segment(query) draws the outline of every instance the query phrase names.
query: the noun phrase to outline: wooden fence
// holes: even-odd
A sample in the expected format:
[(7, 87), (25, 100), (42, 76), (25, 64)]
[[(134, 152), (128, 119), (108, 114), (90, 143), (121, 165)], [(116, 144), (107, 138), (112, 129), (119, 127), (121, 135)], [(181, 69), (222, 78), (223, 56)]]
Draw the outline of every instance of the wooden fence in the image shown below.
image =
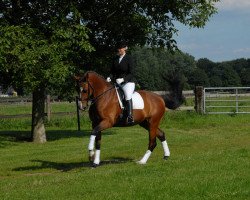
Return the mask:
[[(45, 105), (45, 116), (47, 117), (47, 121), (51, 119), (51, 115), (63, 116), (64, 115), (75, 115), (79, 116), (79, 112), (77, 100), (76, 98), (76, 111), (72, 112), (53, 112), (52, 114), (51, 109), (52, 105), (50, 104), (53, 102), (61, 102), (57, 98), (53, 96), (47, 95), (46, 99), (45, 100), (46, 104)], [(32, 97), (30, 96), (28, 97), (0, 97), (0, 106), (3, 105), (17, 104), (21, 105), (20, 104), (32, 103)], [(3, 114), (0, 113), (0, 119), (3, 118), (19, 118), (30, 117), (33, 115), (29, 114), (17, 114), (13, 115)], [(185, 98), (191, 98), (195, 96), (194, 91), (190, 90), (188, 91), (183, 91), (183, 94)], [(164, 95), (168, 93), (165, 91), (154, 91), (154, 93), (164, 96)]]

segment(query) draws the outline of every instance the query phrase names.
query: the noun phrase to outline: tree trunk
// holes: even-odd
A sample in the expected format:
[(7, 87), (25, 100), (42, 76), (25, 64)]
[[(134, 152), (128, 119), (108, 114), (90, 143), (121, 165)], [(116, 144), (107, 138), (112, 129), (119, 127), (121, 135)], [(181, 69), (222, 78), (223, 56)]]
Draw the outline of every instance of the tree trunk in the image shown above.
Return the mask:
[(32, 134), (33, 142), (38, 143), (45, 143), (46, 141), (46, 136), (44, 122), (44, 118), (45, 100), (45, 89), (42, 87), (41, 87), (34, 90), (32, 96), (33, 94), (32, 113)]

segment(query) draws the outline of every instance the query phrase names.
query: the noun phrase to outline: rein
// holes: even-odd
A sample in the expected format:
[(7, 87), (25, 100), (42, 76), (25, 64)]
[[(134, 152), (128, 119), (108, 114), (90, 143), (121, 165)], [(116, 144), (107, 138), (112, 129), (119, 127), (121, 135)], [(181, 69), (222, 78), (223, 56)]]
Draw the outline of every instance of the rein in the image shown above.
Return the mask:
[[(99, 95), (91, 99), (88, 99), (91, 101), (91, 105), (97, 102), (98, 99), (109, 91), (113, 89), (114, 88), (116, 87), (114, 86), (111, 87)], [(88, 83), (91, 87), (93, 91), (94, 91), (92, 86)]]
[[(106, 93), (116, 87), (114, 85), (99, 95), (95, 97), (91, 98), (90, 97), (90, 92), (89, 94), (90, 89), (88, 89), (88, 96), (85, 100), (84, 98), (83, 101), (87, 101), (87, 106), (86, 108), (90, 107), (89, 106), (88, 101), (91, 101), (91, 105), (92, 105), (98, 101), (102, 96), (106, 94)], [(89, 86), (92, 90), (94, 94), (94, 89), (93, 87), (88, 80), (86, 81), (88, 84), (88, 88)], [(81, 98), (78, 99), (82, 100)]]

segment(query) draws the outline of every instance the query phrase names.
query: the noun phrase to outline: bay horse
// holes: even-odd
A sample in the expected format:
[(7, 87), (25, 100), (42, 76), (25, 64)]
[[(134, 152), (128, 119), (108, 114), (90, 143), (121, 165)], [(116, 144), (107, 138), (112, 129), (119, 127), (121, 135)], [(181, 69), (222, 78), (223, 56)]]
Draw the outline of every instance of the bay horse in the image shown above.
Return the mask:
[[(74, 76), (77, 82), (80, 90), (79, 98), (82, 110), (85, 110), (88, 106), (88, 101), (93, 101), (89, 108), (89, 116), (92, 123), (92, 130), (88, 147), (89, 153), (89, 160), (93, 163), (93, 167), (97, 167), (100, 163), (101, 132), (106, 129), (116, 126), (127, 126), (119, 124), (119, 117), (122, 112), (118, 99), (115, 87), (111, 82), (107, 82), (105, 78), (93, 71), (89, 71), (80, 76)], [(173, 109), (179, 106), (179, 105), (172, 102), (168, 103), (168, 101), (163, 99), (161, 96), (149, 91), (139, 90), (138, 92), (141, 96), (144, 102), (144, 109), (133, 109), (134, 125), (138, 124), (149, 132), (149, 140), (148, 149), (140, 161), (137, 162), (140, 164), (145, 164), (156, 146), (156, 137), (161, 141), (164, 153), (164, 159), (167, 159), (170, 155), (170, 153), (164, 132), (159, 127), (160, 122), (165, 112), (165, 103), (170, 105), (169, 109)], [(95, 151), (93, 150), (95, 145)]]

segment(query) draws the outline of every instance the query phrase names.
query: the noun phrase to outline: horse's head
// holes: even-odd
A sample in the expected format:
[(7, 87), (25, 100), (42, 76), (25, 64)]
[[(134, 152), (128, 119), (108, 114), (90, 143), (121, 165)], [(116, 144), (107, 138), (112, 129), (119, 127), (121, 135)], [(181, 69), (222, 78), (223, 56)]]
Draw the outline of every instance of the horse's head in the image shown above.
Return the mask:
[(93, 88), (90, 83), (88, 79), (88, 74), (84, 74), (83, 76), (76, 76), (74, 77), (76, 81), (78, 86), (79, 96), (79, 102), (78, 104), (80, 109), (82, 110), (86, 110), (88, 108), (88, 104), (92, 97), (93, 93)]

